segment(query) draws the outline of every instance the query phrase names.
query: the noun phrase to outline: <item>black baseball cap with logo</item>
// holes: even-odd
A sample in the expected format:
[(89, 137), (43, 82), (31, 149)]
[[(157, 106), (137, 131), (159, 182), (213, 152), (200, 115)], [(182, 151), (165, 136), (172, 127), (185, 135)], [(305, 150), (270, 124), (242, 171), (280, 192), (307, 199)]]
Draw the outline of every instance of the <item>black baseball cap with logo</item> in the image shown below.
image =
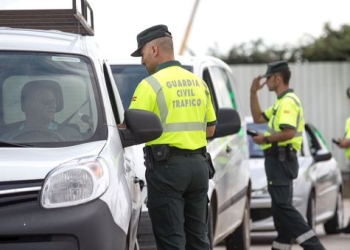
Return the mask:
[(159, 24), (161, 25), (156, 25), (146, 29), (138, 34), (137, 37), (138, 48), (130, 55), (133, 57), (140, 57), (141, 55), (141, 50), (144, 45), (153, 40), (162, 37), (168, 37), (172, 38), (172, 36), (168, 29), (169, 28), (165, 25)]

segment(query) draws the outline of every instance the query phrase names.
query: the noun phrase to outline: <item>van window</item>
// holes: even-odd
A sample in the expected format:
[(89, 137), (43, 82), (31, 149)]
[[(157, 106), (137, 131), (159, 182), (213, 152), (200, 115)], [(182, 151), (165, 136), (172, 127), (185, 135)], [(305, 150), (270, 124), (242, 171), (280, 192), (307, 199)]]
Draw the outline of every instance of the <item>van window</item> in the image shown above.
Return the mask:
[(148, 76), (146, 69), (143, 65), (111, 65), (111, 68), (114, 80), (116, 84), (121, 97), (124, 109), (128, 109), (131, 100), (134, 92), (138, 84), (143, 79)]
[(74, 144), (83, 141), (101, 139), (106, 133), (105, 128), (98, 124), (103, 124), (102, 110), (99, 101), (96, 83), (91, 64), (87, 58), (74, 55), (66, 55), (45, 53), (13, 52), (0, 52), (0, 142), (24, 143), (32, 145), (43, 143), (47, 146), (62, 146), (62, 143)]
[(212, 67), (210, 68), (210, 72), (212, 75), (212, 79), (213, 83), (218, 90), (216, 94), (218, 97), (218, 103), (219, 101), (221, 107), (228, 107), (236, 109), (237, 108), (234, 96), (234, 93), (231, 84), (231, 80), (228, 73), (225, 69), (218, 67)]
[[(148, 76), (148, 73), (146, 69), (143, 65), (123, 64), (115, 64), (110, 66), (111, 68), (114, 80), (116, 84), (121, 97), (124, 109), (128, 109), (134, 92), (137, 86), (142, 80)], [(189, 66), (182, 66), (186, 69), (192, 72), (193, 68)]]

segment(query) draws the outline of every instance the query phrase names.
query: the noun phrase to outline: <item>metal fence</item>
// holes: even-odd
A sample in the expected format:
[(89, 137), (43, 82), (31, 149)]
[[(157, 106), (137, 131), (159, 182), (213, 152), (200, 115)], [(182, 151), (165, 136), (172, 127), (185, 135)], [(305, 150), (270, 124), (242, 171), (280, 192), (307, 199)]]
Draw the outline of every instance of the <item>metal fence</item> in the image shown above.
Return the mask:
[[(343, 151), (332, 144), (332, 138), (338, 138), (344, 135), (345, 120), (350, 116), (350, 103), (346, 97), (346, 90), (350, 85), (350, 63), (346, 62), (318, 62), (314, 63), (290, 64), (292, 75), (289, 87), (293, 88), (301, 100), (304, 110), (305, 121), (310, 122), (315, 125), (323, 136), (329, 148), (339, 163), (343, 172), (349, 172), (347, 161)], [(267, 66), (264, 64), (254, 64), (252, 65), (231, 65), (232, 70), (234, 75), (240, 101), (243, 107), (243, 112), (242, 116), (251, 116), (249, 99), (250, 93), (250, 87), (254, 76), (265, 73)], [(258, 92), (261, 108), (265, 109), (274, 103), (276, 96), (274, 92), (270, 93), (266, 87)]]

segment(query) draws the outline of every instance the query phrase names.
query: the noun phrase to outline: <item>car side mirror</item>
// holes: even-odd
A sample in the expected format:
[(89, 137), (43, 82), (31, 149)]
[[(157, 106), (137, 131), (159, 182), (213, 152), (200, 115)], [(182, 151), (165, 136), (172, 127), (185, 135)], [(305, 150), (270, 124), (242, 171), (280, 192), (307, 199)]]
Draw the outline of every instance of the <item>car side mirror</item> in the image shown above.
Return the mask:
[(237, 111), (231, 108), (219, 108), (216, 115), (217, 116), (217, 120), (216, 129), (214, 134), (210, 139), (221, 137), (229, 135), (238, 133), (241, 128), (241, 120), (239, 115)]
[(332, 155), (328, 150), (322, 149), (320, 150), (318, 150), (314, 156), (314, 158), (315, 162), (326, 161), (331, 159)]
[(129, 109), (125, 111), (124, 117), (125, 119), (126, 128), (120, 128), (118, 129), (123, 147), (133, 146), (134, 145), (139, 144), (150, 141), (156, 139), (161, 136), (163, 131), (161, 123), (158, 117), (153, 113), (148, 111), (142, 110), (133, 109)]

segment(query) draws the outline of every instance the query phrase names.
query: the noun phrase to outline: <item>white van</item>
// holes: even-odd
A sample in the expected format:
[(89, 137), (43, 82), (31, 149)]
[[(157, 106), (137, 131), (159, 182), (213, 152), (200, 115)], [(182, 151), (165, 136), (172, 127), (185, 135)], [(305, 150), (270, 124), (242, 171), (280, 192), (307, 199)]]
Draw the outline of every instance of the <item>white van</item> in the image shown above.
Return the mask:
[[(201, 77), (208, 85), (214, 107), (217, 112), (218, 121), (216, 132), (221, 132), (208, 140), (207, 150), (211, 154), (216, 172), (214, 178), (210, 180), (208, 196), (210, 198), (209, 235), (212, 247), (225, 240), (227, 249), (233, 249), (248, 250), (250, 246), (250, 200), (251, 184), (248, 166), (249, 153), (244, 121), (240, 121), (239, 117), (228, 117), (222, 116), (222, 111), (235, 111), (239, 113), (241, 108), (238, 95), (236, 91), (232, 72), (229, 66), (218, 58), (208, 56), (200, 57), (186, 57), (180, 56), (176, 58), (185, 68)], [(112, 72), (123, 102), (124, 108), (128, 108), (133, 93), (138, 83), (149, 74), (141, 63), (139, 57), (120, 60), (110, 60)], [(152, 233), (146, 205), (147, 193), (147, 184), (145, 178), (145, 168), (143, 164), (142, 145), (138, 145), (134, 147), (136, 155), (140, 155), (137, 161), (136, 172), (141, 181), (143, 202), (138, 240), (141, 249), (155, 249), (155, 244)], [(224, 124), (232, 127), (232, 123), (238, 125), (238, 130), (230, 133), (225, 132)]]
[[(71, 16), (77, 23), (61, 26), (73, 28), (70, 33), (58, 31), (0, 27), (0, 241), (0, 250), (36, 249), (55, 250), (112, 250), (138, 249), (136, 234), (141, 210), (140, 187), (136, 173), (132, 145), (152, 140), (160, 136), (163, 131), (159, 120), (153, 113), (133, 110), (124, 111), (109, 65), (100, 55), (92, 35), (73, 34), (78, 30), (90, 32), (82, 27), (87, 24), (81, 20), (82, 15), (79, 13)], [(12, 18), (20, 21), (12, 23), (17, 24), (32, 17), (41, 20), (40, 16), (49, 16), (53, 21), (61, 19), (62, 13), (67, 13), (62, 22), (71, 22), (66, 18), (72, 10), (27, 10), (23, 11), (0, 11), (0, 26), (4, 26), (3, 22)], [(125, 120), (129, 129), (118, 129), (116, 125)], [(34, 22), (21, 23), (31, 28), (36, 27)]]

